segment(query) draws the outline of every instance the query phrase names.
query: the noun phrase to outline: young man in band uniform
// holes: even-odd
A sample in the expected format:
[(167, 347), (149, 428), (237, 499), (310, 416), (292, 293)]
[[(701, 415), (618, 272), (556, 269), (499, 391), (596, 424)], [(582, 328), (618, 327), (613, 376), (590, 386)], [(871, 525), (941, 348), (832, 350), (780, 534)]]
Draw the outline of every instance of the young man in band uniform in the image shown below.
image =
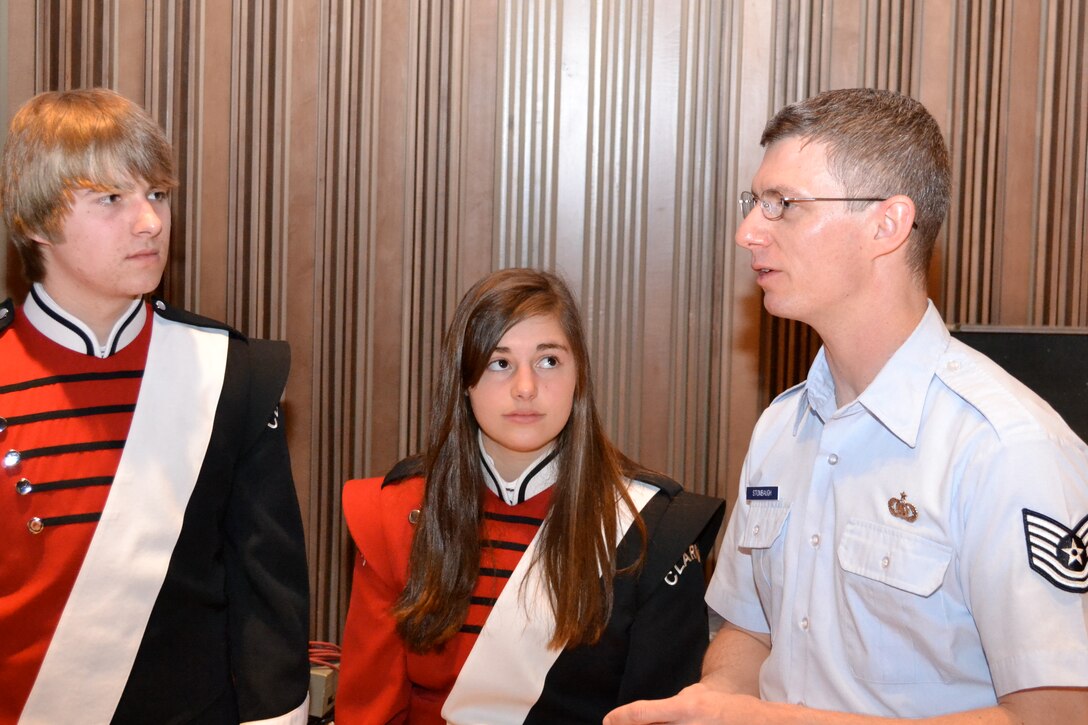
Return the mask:
[(0, 480), (0, 722), (306, 722), (308, 589), (302, 526), (278, 404), (290, 359), (286, 344), (248, 339), (231, 328), (144, 297), (159, 285), (166, 261), (170, 228), (169, 192), (175, 184), (172, 151), (160, 127), (139, 107), (110, 90), (41, 93), (22, 107), (13, 120), (0, 165), (0, 205), (32, 289), (23, 304), (0, 307), (0, 446), (4, 452)]

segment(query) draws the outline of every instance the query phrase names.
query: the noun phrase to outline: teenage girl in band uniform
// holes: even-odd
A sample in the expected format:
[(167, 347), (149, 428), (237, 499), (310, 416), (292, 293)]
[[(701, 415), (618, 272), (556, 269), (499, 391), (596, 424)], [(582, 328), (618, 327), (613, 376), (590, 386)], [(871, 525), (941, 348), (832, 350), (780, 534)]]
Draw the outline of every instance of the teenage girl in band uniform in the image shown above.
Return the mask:
[(358, 549), (336, 707), (337, 723), (597, 722), (618, 703), (673, 694), (697, 680), (708, 637), (703, 566), (723, 516), (722, 501), (683, 491), (679, 485), (628, 460), (606, 438), (594, 403), (591, 372), (581, 320), (571, 293), (559, 277), (527, 268), (495, 271), (472, 287), (460, 302), (445, 340), (435, 386), (426, 451), (397, 465), (383, 478), (348, 481), (343, 496), (345, 516)]

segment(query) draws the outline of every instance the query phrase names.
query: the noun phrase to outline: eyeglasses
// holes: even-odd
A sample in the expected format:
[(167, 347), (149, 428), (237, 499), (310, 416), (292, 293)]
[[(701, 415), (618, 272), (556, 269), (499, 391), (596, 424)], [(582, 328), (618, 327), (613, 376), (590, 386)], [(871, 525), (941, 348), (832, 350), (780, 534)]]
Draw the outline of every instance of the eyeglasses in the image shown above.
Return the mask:
[(801, 202), (838, 201), (862, 201), (867, 202), (886, 201), (886, 198), (798, 198), (784, 197), (777, 192), (769, 190), (760, 197), (748, 191), (742, 192), (738, 200), (741, 208), (742, 218), (746, 218), (752, 210), (759, 206), (765, 218), (772, 221), (780, 219), (791, 204)]

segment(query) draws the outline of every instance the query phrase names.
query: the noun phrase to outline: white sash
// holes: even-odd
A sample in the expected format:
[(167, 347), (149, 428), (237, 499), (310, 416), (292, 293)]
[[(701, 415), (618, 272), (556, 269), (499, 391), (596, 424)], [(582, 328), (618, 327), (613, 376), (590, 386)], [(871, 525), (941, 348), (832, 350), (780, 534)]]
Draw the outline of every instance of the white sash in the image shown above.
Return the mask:
[(129, 434), (104, 510), (21, 717), (21, 723), (109, 723), (118, 704), (177, 541), (189, 499), (205, 457), (225, 373), (228, 332), (196, 328), (155, 316), (146, 366)]
[[(494, 725), (498, 723), (522, 723), (539, 697), (548, 672), (563, 650), (549, 647), (555, 623), (539, 567), (534, 567), (529, 577), (525, 576), (538, 543), (538, 531), (500, 594), (443, 707), (442, 714), (446, 721), (458, 725)], [(638, 510), (642, 509), (659, 489), (634, 480), (628, 483), (628, 492)], [(633, 517), (625, 505), (619, 505), (617, 546), (633, 522)]]

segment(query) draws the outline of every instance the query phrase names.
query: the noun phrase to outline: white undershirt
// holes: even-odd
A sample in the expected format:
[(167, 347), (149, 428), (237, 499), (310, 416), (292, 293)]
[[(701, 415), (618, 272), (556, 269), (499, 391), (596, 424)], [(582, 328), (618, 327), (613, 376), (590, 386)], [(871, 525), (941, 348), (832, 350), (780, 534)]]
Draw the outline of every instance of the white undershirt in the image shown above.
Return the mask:
[(478, 431), (478, 442), (481, 454), (481, 464), (487, 484), (506, 504), (513, 506), (526, 501), (552, 486), (555, 482), (558, 472), (558, 460), (555, 449), (554, 442), (513, 481), (506, 481), (499, 473), (494, 460), (485, 449), (483, 442), (483, 432)]
[(51, 340), (62, 346), (79, 353), (105, 358), (123, 349), (139, 335), (147, 319), (146, 307), (141, 299), (135, 299), (115, 323), (106, 340), (99, 342), (94, 332), (81, 320), (65, 310), (50, 297), (41, 283), (35, 282), (23, 305), (23, 314), (36, 329)]

